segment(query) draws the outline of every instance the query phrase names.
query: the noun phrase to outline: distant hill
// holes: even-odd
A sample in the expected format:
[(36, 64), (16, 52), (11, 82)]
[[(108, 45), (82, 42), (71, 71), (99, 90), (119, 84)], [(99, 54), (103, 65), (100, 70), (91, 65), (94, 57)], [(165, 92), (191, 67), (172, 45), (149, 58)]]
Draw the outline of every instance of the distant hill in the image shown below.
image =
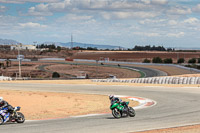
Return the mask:
[[(88, 47), (100, 49), (117, 49), (121, 48), (122, 49), (126, 49), (126, 48), (119, 46), (109, 45), (93, 44), (81, 43), (77, 42), (73, 42), (73, 47), (77, 47), (88, 48)], [(5, 45), (18, 44), (21, 42), (15, 41), (17, 40), (7, 39), (1, 39), (0, 37), (0, 45)], [(62, 42), (45, 42), (43, 43), (39, 43), (42, 44), (55, 44), (56, 46), (69, 47), (70, 49), (71, 45), (71, 42), (64, 43)], [(176, 50), (200, 50), (200, 47), (168, 47), (170, 48), (174, 48)]]
[[(88, 48), (88, 47), (100, 49), (119, 49), (119, 47), (122, 48), (124, 47), (109, 45), (104, 45), (90, 44), (85, 43), (73, 42), (73, 47), (77, 47)], [(71, 42), (64, 43), (58, 42), (46, 42), (42, 44), (54, 44), (58, 46), (67, 47), (71, 47)]]
[(20, 42), (14, 41), (16, 40), (6, 39), (0, 39), (0, 45), (7, 45), (14, 44), (18, 44)]

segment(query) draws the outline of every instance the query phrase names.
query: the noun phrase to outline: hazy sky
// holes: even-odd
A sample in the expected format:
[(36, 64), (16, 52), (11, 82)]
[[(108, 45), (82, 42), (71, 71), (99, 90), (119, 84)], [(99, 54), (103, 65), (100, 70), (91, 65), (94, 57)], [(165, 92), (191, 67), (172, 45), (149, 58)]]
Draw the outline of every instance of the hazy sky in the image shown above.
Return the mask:
[(114, 45), (118, 45), (131, 48), (135, 45), (161, 45), (165, 47), (200, 47), (200, 0), (0, 0), (0, 38), (5, 39), (13, 39), (26, 44), (30, 44), (36, 41), (40, 43), (47, 41), (62, 42), (70, 42), (71, 34), (73, 34), (74, 42), (101, 44)]

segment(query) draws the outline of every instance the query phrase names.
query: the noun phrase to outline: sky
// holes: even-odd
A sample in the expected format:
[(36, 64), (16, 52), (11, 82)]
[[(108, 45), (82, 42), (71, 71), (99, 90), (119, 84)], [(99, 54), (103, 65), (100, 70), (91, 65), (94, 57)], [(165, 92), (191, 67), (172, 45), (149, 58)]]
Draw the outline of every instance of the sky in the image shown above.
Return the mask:
[(33, 42), (41, 43), (46, 42), (71, 42), (71, 35), (73, 35), (73, 41), (77, 42), (94, 44), (115, 45), (128, 48), (132, 48), (136, 45), (146, 46), (144, 45), (171, 47), (200, 47), (200, 0), (0, 0), (0, 39), (12, 39), (25, 44), (33, 44)]

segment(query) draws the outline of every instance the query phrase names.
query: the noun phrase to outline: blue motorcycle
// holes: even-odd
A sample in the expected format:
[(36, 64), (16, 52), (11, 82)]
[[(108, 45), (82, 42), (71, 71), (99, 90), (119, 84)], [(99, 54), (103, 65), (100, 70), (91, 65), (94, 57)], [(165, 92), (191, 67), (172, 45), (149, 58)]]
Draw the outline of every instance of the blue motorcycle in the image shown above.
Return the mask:
[(11, 122), (24, 123), (25, 119), (24, 115), (20, 112), (17, 111), (20, 111), (20, 107), (15, 107), (12, 113), (10, 113), (8, 112), (8, 108), (4, 108), (0, 110), (0, 125), (1, 125), (7, 122)]

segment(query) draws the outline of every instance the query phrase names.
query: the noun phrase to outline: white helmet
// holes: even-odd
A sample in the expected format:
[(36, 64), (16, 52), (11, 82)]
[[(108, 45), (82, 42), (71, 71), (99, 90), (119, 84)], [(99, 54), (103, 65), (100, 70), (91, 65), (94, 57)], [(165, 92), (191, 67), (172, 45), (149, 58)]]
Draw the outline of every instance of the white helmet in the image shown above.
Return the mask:
[(3, 97), (0, 97), (0, 104), (3, 100)]
[(109, 98), (110, 100), (114, 98), (114, 95), (109, 95)]

